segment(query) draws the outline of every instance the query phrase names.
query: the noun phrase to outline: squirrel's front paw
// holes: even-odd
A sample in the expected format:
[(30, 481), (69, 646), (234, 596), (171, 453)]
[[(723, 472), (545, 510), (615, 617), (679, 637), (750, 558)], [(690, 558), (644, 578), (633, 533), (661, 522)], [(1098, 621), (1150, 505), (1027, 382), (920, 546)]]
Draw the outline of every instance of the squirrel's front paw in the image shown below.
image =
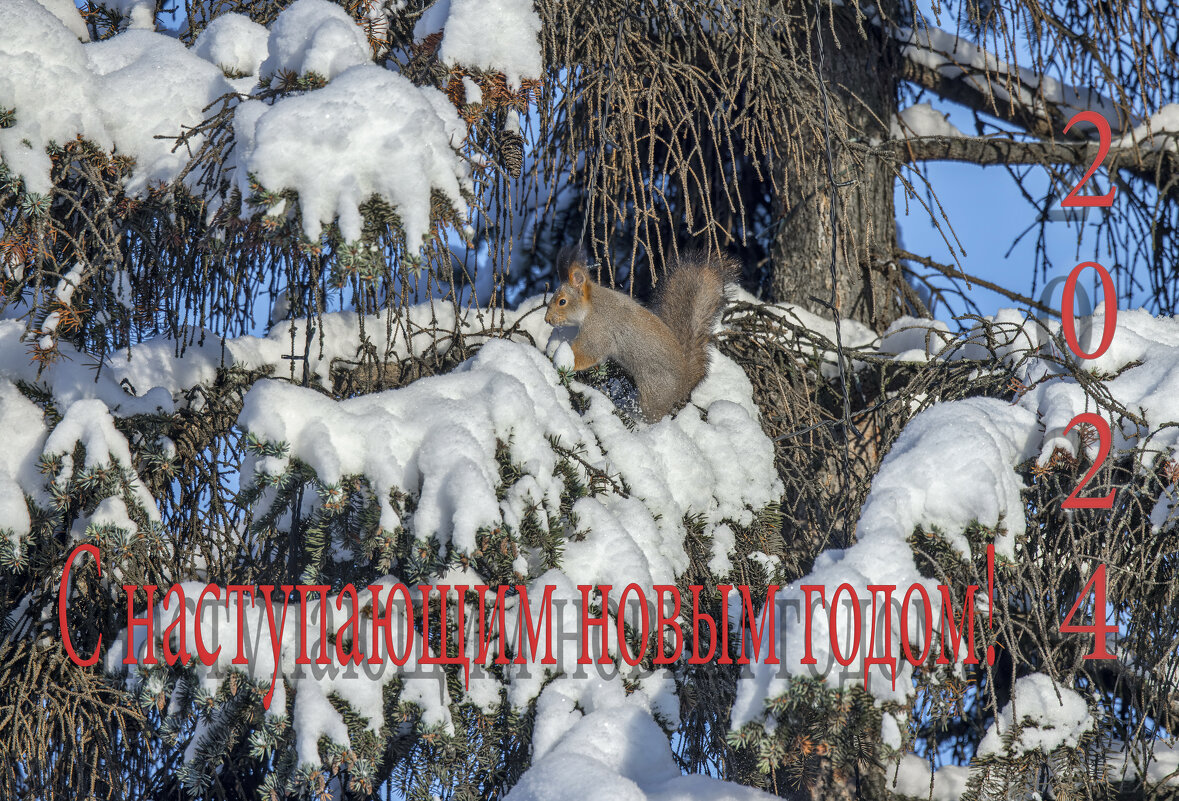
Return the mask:
[(567, 341), (559, 341), (554, 344), (550, 339), (549, 355), (558, 370), (569, 371), (573, 369), (575, 362), (574, 354), (571, 347)]

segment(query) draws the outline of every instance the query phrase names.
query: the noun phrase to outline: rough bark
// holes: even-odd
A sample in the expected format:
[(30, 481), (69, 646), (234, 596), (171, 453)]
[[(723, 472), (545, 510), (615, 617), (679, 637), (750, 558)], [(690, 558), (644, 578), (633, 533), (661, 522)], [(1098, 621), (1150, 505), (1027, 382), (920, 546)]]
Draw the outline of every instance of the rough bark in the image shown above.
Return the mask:
[[(834, 282), (835, 306), (841, 317), (859, 320), (881, 331), (901, 313), (892, 283), (897, 280), (883, 267), (896, 248), (893, 166), (849, 144), (887, 140), (890, 120), (896, 112), (898, 71), (896, 50), (875, 26), (859, 25), (849, 7), (824, 7), (820, 21), (821, 43), (814, 32), (814, 7), (805, 4), (798, 9), (810, 23), (801, 46), (809, 51), (825, 86), (813, 85), (807, 101), (811, 123), (798, 131), (799, 146), (775, 164), (779, 181), (776, 216), (778, 224), (771, 251), (776, 270), (771, 287), (776, 300), (794, 302), (818, 313), (827, 314)], [(836, 229), (832, 232), (831, 203), (836, 203)], [(832, 247), (836, 261), (833, 277)]]

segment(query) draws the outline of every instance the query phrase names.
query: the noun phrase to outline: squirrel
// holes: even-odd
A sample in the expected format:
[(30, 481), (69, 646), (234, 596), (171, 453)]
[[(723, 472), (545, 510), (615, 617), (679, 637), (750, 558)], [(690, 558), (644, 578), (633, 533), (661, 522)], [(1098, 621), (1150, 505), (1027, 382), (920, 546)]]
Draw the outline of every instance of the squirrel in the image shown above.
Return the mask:
[(549, 303), (544, 321), (554, 326), (577, 326), (579, 330), (572, 344), (575, 372), (586, 369), (610, 358), (632, 375), (638, 390), (640, 411), (653, 423), (673, 411), (707, 375), (711, 330), (723, 307), (725, 284), (735, 280), (739, 270), (733, 259), (694, 253), (680, 258), (665, 276), (658, 289), (653, 313), (625, 294), (591, 281), (583, 254), (565, 252), (559, 261), (566, 263), (563, 280)]

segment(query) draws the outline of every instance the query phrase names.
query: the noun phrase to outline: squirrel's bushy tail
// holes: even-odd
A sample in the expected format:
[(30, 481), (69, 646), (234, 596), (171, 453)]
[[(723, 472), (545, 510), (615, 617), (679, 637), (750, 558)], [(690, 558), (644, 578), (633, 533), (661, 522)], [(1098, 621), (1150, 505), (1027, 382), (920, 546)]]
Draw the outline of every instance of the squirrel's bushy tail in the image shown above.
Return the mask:
[(737, 264), (727, 256), (709, 256), (703, 253), (690, 253), (681, 257), (672, 267), (660, 284), (656, 309), (658, 314), (684, 346), (688, 371), (688, 392), (706, 376), (708, 365), (707, 347), (711, 337), (711, 330), (724, 305), (724, 290), (726, 283), (737, 280), (739, 272)]

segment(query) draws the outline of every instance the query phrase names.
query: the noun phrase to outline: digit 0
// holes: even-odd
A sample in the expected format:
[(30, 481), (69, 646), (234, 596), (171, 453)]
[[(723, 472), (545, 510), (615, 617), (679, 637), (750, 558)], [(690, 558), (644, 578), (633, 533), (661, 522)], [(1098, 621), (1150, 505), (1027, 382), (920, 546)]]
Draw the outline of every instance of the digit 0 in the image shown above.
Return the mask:
[(1072, 117), (1063, 130), (1066, 134), (1076, 122), (1089, 122), (1097, 128), (1099, 135), (1099, 146), (1095, 159), (1080, 181), (1061, 202), (1061, 207), (1111, 207), (1116, 190), (1114, 185), (1105, 195), (1079, 195), (1080, 189), (1093, 175), (1107, 154), (1111, 144), (1111, 133), (1109, 122), (1095, 111), (1082, 111)]
[[(1062, 326), (1067, 343), (1074, 354), (1081, 359), (1094, 359), (1104, 354), (1112, 342), (1116, 326), (1117, 312), (1117, 300), (1113, 280), (1109, 272), (1100, 263), (1089, 261), (1077, 265), (1070, 273), (1065, 283), (1061, 306)], [(1076, 321), (1074, 317), (1074, 296), (1079, 275), (1087, 267), (1092, 267), (1097, 271), (1101, 279), (1106, 309), (1103, 323), (1102, 336), (1097, 349), (1091, 353), (1087, 353), (1081, 349), (1076, 330)]]
[(1103, 463), (1110, 450), (1112, 437), (1108, 422), (1099, 413), (1087, 412), (1074, 417), (1064, 432), (1066, 436), (1077, 424), (1088, 424), (1096, 427), (1099, 437), (1099, 449), (1097, 457), (1088, 471), (1074, 490), (1061, 504), (1061, 509), (1112, 509), (1116, 489), (1111, 489), (1107, 495), (1100, 497), (1077, 497), (1079, 493), (1092, 479)]

